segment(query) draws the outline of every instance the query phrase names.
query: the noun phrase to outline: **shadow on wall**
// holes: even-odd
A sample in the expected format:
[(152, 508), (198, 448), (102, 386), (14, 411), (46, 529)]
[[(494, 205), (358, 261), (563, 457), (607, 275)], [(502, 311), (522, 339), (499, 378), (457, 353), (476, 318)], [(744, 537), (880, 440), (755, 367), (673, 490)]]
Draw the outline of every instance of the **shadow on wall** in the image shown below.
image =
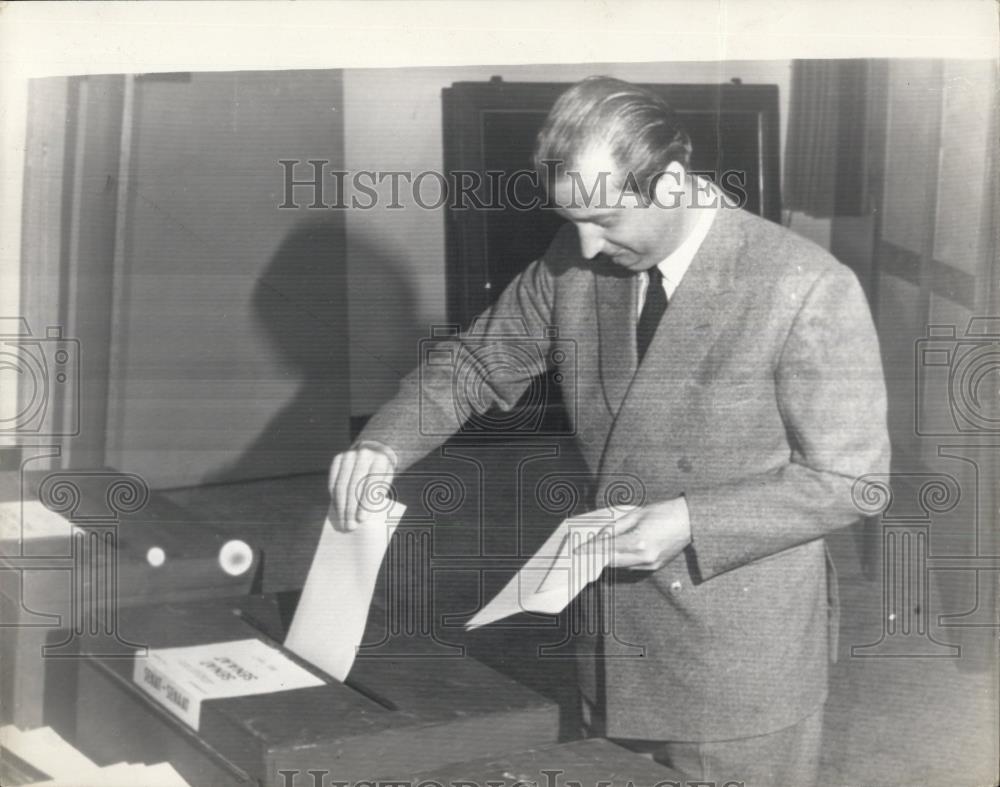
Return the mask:
[[(207, 484), (326, 471), (333, 456), (349, 445), (350, 393), (349, 344), (351, 337), (348, 309), (344, 217), (329, 213), (301, 221), (283, 241), (254, 288), (252, 309), (259, 331), (247, 340), (262, 341), (260, 351), (271, 354), (279, 363), (281, 378), (252, 380), (253, 391), (233, 391), (233, 397), (284, 398), (289, 377), (300, 382), (295, 395), (279, 407), (270, 421), (239, 458), (204, 479)], [(385, 301), (401, 312), (399, 318), (415, 322), (413, 299), (395, 261), (365, 240), (359, 249), (357, 241), (352, 244), (365, 262), (367, 276), (371, 276), (385, 293)], [(399, 373), (391, 372), (398, 382)]]
[(351, 227), (346, 246), (350, 263), (350, 320), (351, 411), (359, 425), (397, 393), (400, 380), (417, 366), (420, 359), (421, 341), (429, 337), (432, 325), (426, 316), (429, 309), (433, 312), (435, 295), (429, 292), (421, 280), (434, 276), (433, 267), (428, 265), (418, 245), (413, 244), (383, 243), (373, 223)]

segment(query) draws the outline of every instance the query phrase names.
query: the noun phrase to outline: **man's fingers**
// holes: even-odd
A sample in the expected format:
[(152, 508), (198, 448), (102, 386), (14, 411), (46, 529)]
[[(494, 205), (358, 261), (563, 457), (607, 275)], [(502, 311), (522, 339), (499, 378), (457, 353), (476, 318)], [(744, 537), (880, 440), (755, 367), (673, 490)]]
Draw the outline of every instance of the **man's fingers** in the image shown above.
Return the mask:
[(643, 570), (656, 570), (663, 565), (651, 534), (648, 530), (648, 520), (643, 510), (637, 508), (620, 516), (600, 530), (574, 539), (571, 548), (576, 555), (589, 559), (595, 559), (610, 552), (609, 566), (617, 568), (627, 568)]
[(328, 481), (328, 488), (331, 498), (333, 497), (333, 492), (334, 484), (338, 475), (340, 466), (341, 467), (343, 455), (341, 454), (337, 454), (332, 461)]
[[(355, 517), (358, 522), (362, 523), (369, 519), (374, 511), (380, 508), (392, 479), (392, 464), (386, 456), (378, 452), (371, 452), (371, 456), (366, 458), (365, 462), (359, 462), (359, 468), (363, 463), (366, 467), (366, 472), (360, 476), (355, 493), (355, 498), (358, 506)], [(356, 475), (360, 473), (356, 469)]]
[(638, 508), (618, 518), (607, 527), (611, 531), (612, 542), (617, 552), (619, 543), (626, 545), (632, 544), (638, 537), (639, 523), (642, 519), (642, 510)]
[(386, 455), (370, 449), (362, 449), (357, 452), (358, 458), (351, 470), (346, 516), (350, 529), (369, 518), (387, 492), (388, 486), (392, 479), (392, 463)]
[(613, 552), (611, 566), (621, 568), (640, 568), (647, 567), (653, 557), (649, 552), (649, 544), (642, 526), (642, 516), (638, 509), (616, 520), (611, 527)]
[(657, 561), (657, 556), (650, 551), (642, 541), (637, 541), (630, 545), (628, 544), (622, 546), (616, 545), (610, 564), (613, 568), (625, 568), (647, 570), (654, 570), (660, 567)]
[(624, 534), (635, 528), (639, 520), (639, 509), (635, 509), (620, 516), (595, 533), (582, 540), (574, 548), (574, 553), (580, 553), (597, 547), (592, 543), (598, 539), (604, 542), (603, 548), (613, 550), (619, 538), (624, 537)]
[(575, 546), (574, 553), (581, 557), (594, 559), (605, 554), (610, 554), (609, 565), (618, 568), (652, 568), (650, 562), (655, 556), (651, 555), (645, 540), (640, 532), (634, 529), (616, 536), (610, 526), (592, 537), (584, 540)]
[[(377, 503), (384, 497), (392, 480), (395, 465), (392, 457), (381, 451), (368, 448), (348, 450), (335, 456), (331, 465), (329, 484), (331, 499), (331, 520), (338, 529), (353, 530), (360, 523), (369, 518), (373, 510), (380, 507)], [(370, 489), (371, 484), (376, 484), (378, 488)]]
[(350, 493), (350, 485), (353, 468), (357, 461), (357, 454), (353, 452), (347, 452), (338, 456), (334, 461), (338, 466), (333, 482), (332, 494), (337, 517), (334, 525), (341, 529), (351, 529), (352, 525), (350, 524), (347, 516)]
[(368, 474), (371, 459), (363, 452), (359, 452), (357, 458), (352, 467), (348, 484), (348, 491), (345, 515), (345, 524), (348, 529), (354, 529), (358, 522), (359, 499), (365, 494), (363, 483)]
[(616, 557), (635, 559), (645, 559), (647, 556), (647, 544), (641, 533), (636, 531), (632, 531), (623, 535), (615, 537), (613, 543), (613, 552)]
[(336, 498), (336, 486), (343, 462), (343, 455), (339, 454), (334, 457), (331, 466), (328, 481), (328, 490), (331, 502), (331, 510), (335, 512), (339, 518), (340, 512), (338, 509)]

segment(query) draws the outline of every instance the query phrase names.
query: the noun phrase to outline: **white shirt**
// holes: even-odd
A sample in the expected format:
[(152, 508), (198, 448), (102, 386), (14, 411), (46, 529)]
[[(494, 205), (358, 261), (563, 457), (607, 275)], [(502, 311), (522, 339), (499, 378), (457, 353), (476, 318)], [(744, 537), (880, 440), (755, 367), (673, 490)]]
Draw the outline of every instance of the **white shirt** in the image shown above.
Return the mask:
[[(706, 201), (712, 206), (698, 207), (699, 213), (698, 221), (682, 244), (657, 265), (662, 275), (662, 285), (669, 302), (707, 235), (723, 197), (721, 193), (711, 182), (699, 177), (695, 176), (696, 182), (694, 188), (711, 194), (712, 199)], [(635, 276), (638, 283), (639, 291), (637, 302), (637, 314), (641, 314), (649, 279), (646, 275)]]

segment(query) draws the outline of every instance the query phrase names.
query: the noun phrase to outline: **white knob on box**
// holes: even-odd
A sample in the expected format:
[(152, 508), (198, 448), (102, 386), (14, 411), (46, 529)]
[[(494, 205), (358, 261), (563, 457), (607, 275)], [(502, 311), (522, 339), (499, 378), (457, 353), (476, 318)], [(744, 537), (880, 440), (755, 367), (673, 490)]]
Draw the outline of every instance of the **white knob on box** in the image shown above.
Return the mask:
[(239, 576), (245, 573), (251, 566), (253, 562), (253, 551), (247, 543), (238, 539), (234, 539), (225, 543), (220, 549), (218, 560), (220, 566), (225, 573), (231, 576)]

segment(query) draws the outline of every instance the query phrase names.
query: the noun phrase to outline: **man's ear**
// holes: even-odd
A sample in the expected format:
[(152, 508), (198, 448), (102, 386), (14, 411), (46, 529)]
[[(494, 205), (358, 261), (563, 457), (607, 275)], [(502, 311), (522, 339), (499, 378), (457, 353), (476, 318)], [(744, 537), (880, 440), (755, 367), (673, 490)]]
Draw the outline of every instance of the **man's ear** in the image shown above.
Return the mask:
[(659, 207), (676, 207), (680, 205), (684, 190), (686, 174), (685, 168), (680, 162), (672, 161), (657, 178), (654, 193), (654, 200)]

